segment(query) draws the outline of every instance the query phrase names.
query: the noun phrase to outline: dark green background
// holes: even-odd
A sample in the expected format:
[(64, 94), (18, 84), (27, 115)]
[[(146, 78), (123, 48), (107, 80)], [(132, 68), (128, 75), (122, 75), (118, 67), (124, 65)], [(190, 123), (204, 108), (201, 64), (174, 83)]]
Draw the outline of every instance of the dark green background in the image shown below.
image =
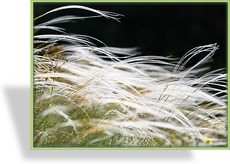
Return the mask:
[[(109, 46), (118, 47), (139, 47), (143, 55), (158, 55), (165, 56), (180, 57), (185, 53), (194, 47), (214, 43), (220, 44), (220, 48), (213, 57), (213, 61), (209, 65), (212, 69), (221, 68), (225, 68), (227, 64), (227, 3), (34, 3), (34, 17), (38, 16), (52, 9), (60, 6), (73, 4), (82, 5), (100, 10), (115, 12), (125, 16), (120, 18), (121, 23), (111, 19), (102, 18), (88, 19), (80, 21), (76, 23), (69, 23), (58, 25), (67, 29), (67, 32), (87, 35), (92, 36), (102, 41)], [(35, 25), (42, 22), (59, 16), (68, 15), (75, 15), (79, 16), (92, 15), (96, 15), (90, 12), (82, 10), (71, 9), (53, 13), (46, 16), (34, 22)], [(204, 56), (200, 55), (193, 59), (188, 65), (191, 65), (200, 60)]]

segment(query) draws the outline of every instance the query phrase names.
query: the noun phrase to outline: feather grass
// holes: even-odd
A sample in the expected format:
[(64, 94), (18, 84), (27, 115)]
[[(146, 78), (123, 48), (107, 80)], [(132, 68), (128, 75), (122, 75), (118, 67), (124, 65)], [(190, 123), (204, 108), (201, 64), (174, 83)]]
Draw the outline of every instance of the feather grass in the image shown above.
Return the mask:
[[(227, 76), (222, 69), (213, 71), (205, 74), (203, 72), (208, 69), (202, 66), (209, 61), (218, 48), (218, 44), (210, 44), (194, 48), (187, 53), (176, 63), (176, 59), (158, 56), (139, 56), (135, 48), (121, 48), (109, 47), (103, 44), (106, 47), (97, 47), (92, 41), (103, 42), (89, 36), (64, 33), (64, 29), (52, 25), (79, 19), (102, 17), (118, 20), (120, 14), (92, 9), (84, 6), (71, 5), (61, 7), (50, 11), (34, 19), (35, 21), (48, 14), (68, 9), (81, 9), (90, 11), (99, 15), (86, 17), (66, 16), (59, 17), (34, 27), (35, 32), (34, 39), (34, 143), (35, 147), (53, 146), (92, 147), (125, 147), (132, 146), (136, 147), (191, 146), (226, 146), (227, 142), (227, 80)], [(197, 55), (204, 55), (203, 59), (190, 68), (186, 68), (186, 64)], [(36, 34), (37, 30), (52, 29), (58, 34)]]

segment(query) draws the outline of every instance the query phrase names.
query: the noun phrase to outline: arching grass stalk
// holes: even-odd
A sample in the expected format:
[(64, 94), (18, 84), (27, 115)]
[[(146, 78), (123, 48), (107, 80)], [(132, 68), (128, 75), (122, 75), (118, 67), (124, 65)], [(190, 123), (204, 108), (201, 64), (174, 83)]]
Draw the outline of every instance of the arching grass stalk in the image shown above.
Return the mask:
[[(211, 44), (194, 48), (187, 53), (177, 62), (170, 58), (158, 56), (138, 56), (135, 48), (130, 48), (98, 47), (93, 42), (102, 42), (92, 37), (83, 35), (65, 33), (64, 29), (52, 25), (78, 19), (102, 17), (118, 20), (119, 14), (104, 11), (100, 11), (82, 6), (72, 5), (54, 9), (34, 19), (35, 21), (48, 14), (67, 9), (81, 9), (91, 11), (97, 15), (86, 17), (62, 16), (34, 26), (34, 135), (34, 147), (55, 146), (71, 146), (75, 147), (90, 146), (100, 147), (127, 146), (143, 147), (158, 146), (225, 146), (227, 141), (226, 122), (227, 97), (226, 90), (226, 74), (221, 70), (216, 70), (199, 76), (207, 69), (201, 66), (210, 59), (218, 48), (217, 44)], [(203, 59), (192, 67), (186, 68), (186, 64), (196, 55), (204, 55)], [(55, 30), (56, 34), (37, 34), (44, 29)]]

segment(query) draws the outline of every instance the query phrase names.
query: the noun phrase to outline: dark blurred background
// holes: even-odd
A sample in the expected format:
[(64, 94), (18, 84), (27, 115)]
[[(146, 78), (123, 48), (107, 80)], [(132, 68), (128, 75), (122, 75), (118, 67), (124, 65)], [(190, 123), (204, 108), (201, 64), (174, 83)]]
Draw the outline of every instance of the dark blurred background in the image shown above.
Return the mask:
[[(96, 38), (104, 42), (106, 45), (116, 47), (139, 47), (143, 55), (152, 55), (171, 56), (176, 58), (181, 56), (194, 47), (214, 43), (220, 45), (219, 49), (214, 56), (212, 62), (208, 64), (212, 69), (223, 68), (227, 67), (227, 3), (34, 3), (34, 18), (52, 9), (66, 5), (74, 5), (72, 4), (87, 6), (99, 10), (114, 12), (124, 15), (125, 16), (120, 18), (121, 23), (111, 19), (101, 18), (89, 19), (78, 21), (74, 23), (67, 23), (56, 26), (65, 27), (67, 33), (74, 33), (88, 35)], [(84, 16), (95, 15), (94, 13), (82, 10), (71, 9), (49, 14), (34, 22), (35, 25), (59, 16), (68, 15)], [(195, 58), (192, 62), (197, 62), (203, 57), (202, 55)], [(189, 62), (191, 66), (193, 63)]]

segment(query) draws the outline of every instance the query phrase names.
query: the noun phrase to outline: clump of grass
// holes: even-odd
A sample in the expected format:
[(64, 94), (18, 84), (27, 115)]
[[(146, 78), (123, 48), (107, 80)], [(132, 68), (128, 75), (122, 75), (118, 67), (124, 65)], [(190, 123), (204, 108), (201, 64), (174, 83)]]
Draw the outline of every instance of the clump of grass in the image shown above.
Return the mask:
[[(34, 27), (34, 138), (34, 147), (126, 147), (131, 146), (135, 147), (192, 146), (227, 146), (227, 121), (226, 111), (227, 107), (226, 74), (220, 69), (205, 73), (206, 69), (203, 65), (209, 61), (218, 48), (217, 44), (210, 44), (194, 48), (184, 55), (177, 63), (174, 59), (158, 56), (139, 56), (134, 48), (117, 48), (105, 46), (97, 47), (93, 42), (102, 42), (92, 37), (83, 35), (65, 33), (64, 29), (52, 25), (78, 19), (83, 19), (102, 16), (111, 19), (119, 20), (120, 14), (92, 9), (84, 6), (71, 5), (54, 9), (36, 18), (35, 21), (48, 14), (67, 9), (81, 9), (90, 11), (98, 15), (85, 17), (67, 16), (62, 16), (40, 24)], [(192, 67), (187, 68), (186, 64), (196, 55), (204, 55), (203, 59)], [(45, 29), (54, 30), (58, 34), (37, 34), (38, 31)]]

